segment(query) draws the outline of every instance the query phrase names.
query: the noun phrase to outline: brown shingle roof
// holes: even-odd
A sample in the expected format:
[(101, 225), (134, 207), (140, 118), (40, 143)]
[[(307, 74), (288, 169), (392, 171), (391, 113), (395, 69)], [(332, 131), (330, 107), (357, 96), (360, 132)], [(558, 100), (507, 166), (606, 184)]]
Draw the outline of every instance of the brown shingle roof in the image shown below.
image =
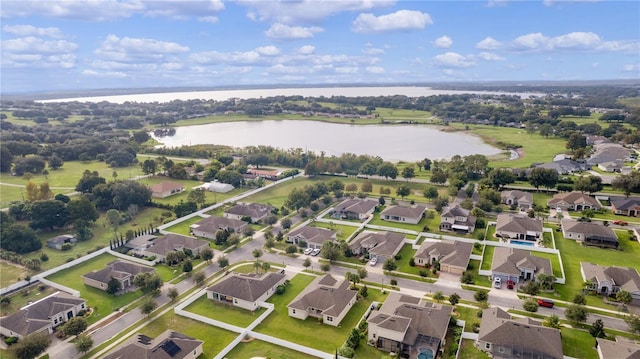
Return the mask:
[(169, 233), (152, 241), (153, 244), (147, 251), (155, 254), (164, 255), (175, 250), (180, 250), (184, 248), (187, 248), (191, 250), (194, 250), (204, 245), (208, 245), (208, 242), (203, 240), (171, 233)]
[(541, 233), (543, 230), (542, 220), (534, 218), (530, 218), (527, 216), (517, 215), (506, 213), (500, 213), (497, 217), (496, 231), (504, 231), (518, 233), (537, 232)]
[(336, 232), (323, 228), (307, 226), (302, 226), (293, 230), (289, 233), (287, 235), (288, 238), (293, 238), (298, 236), (304, 239), (308, 243), (321, 244), (328, 240), (333, 240)]
[(411, 206), (403, 206), (399, 205), (387, 207), (381, 213), (381, 215), (385, 215), (402, 217), (413, 218), (420, 218), (426, 209), (426, 207), (422, 205), (415, 204)]
[(492, 272), (496, 272), (510, 274), (519, 276), (521, 272), (519, 268), (527, 268), (531, 269), (535, 268), (536, 273), (543, 273), (547, 275), (553, 275), (551, 264), (549, 259), (534, 256), (528, 251), (520, 249), (505, 247), (495, 247), (492, 263)]
[(246, 216), (253, 218), (260, 218), (266, 215), (271, 211), (273, 207), (265, 204), (257, 203), (247, 203), (249, 204), (240, 203), (223, 212), (226, 213), (245, 217)]
[(381, 232), (362, 232), (354, 239), (349, 243), (349, 247), (353, 249), (360, 248), (367, 248), (369, 253), (385, 257), (388, 257), (395, 254), (404, 243), (405, 235), (400, 233), (394, 232), (385, 231)]
[(220, 229), (225, 229), (229, 228), (234, 230), (234, 231), (247, 225), (247, 223), (243, 221), (236, 219), (223, 217), (211, 216), (192, 225), (191, 227), (198, 230), (209, 233), (216, 233)]
[(220, 281), (207, 289), (209, 291), (244, 300), (251, 302), (255, 301), (263, 295), (270, 289), (285, 278), (285, 274), (270, 272), (261, 276), (241, 274), (233, 274)]
[(597, 200), (590, 196), (586, 194), (579, 192), (566, 192), (564, 193), (559, 193), (554, 195), (552, 199), (548, 200), (548, 204), (551, 208), (556, 204), (562, 203), (566, 203), (576, 205), (584, 205), (586, 204), (600, 209), (600, 205)]
[(106, 267), (100, 270), (95, 270), (82, 276), (88, 278), (104, 283), (108, 283), (112, 277), (117, 279), (129, 276), (134, 276), (140, 273), (147, 272), (152, 272), (155, 270), (149, 267), (122, 260), (116, 260), (107, 264)]
[(435, 242), (425, 241), (416, 252), (414, 258), (420, 258), (429, 259), (431, 255), (441, 258), (438, 263), (465, 268), (467, 267), (469, 262), (471, 253), (473, 249), (473, 245), (470, 243), (454, 240), (442, 240)]
[(367, 199), (347, 199), (336, 206), (333, 210), (340, 212), (351, 212), (359, 214), (363, 214), (367, 213), (377, 206), (378, 202), (373, 200)]
[[(322, 309), (323, 315), (337, 316), (347, 307), (348, 303), (354, 299), (357, 294), (357, 290), (351, 290), (349, 282), (345, 281), (338, 283), (330, 274), (317, 278), (287, 306), (295, 309), (306, 310), (310, 308)], [(333, 281), (333, 285), (328, 284)]]

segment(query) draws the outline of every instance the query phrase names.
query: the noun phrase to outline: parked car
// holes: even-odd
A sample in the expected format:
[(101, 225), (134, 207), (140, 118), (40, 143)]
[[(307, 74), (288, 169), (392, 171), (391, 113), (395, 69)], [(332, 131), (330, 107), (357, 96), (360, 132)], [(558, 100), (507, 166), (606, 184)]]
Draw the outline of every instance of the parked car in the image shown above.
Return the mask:
[(495, 277), (493, 283), (494, 287), (499, 289), (500, 287), (501, 289), (501, 278), (499, 277)]
[(371, 266), (375, 266), (377, 263), (377, 257), (374, 257), (370, 259), (369, 264)]
[(317, 256), (320, 252), (321, 250), (317, 248), (315, 249), (313, 249), (311, 253), (312, 256)]
[(624, 226), (628, 225), (628, 222), (620, 220), (617, 220), (613, 221), (613, 224), (618, 225)]
[(537, 299), (537, 303), (541, 306), (551, 308), (553, 308), (554, 304), (555, 303), (551, 300), (545, 299)]
[(304, 250), (304, 254), (308, 255), (312, 253), (313, 250), (314, 249), (309, 247)]
[(507, 288), (510, 289), (514, 289), (515, 283), (514, 281), (510, 280), (508, 280), (507, 283)]

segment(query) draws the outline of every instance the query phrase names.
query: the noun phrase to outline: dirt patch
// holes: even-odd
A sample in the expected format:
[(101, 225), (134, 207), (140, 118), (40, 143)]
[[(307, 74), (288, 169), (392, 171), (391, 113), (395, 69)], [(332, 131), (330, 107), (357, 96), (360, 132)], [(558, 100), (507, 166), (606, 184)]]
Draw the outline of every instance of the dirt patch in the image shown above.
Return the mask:
[[(253, 341), (255, 338), (249, 336), (245, 336), (241, 341), (241, 342), (246, 343)], [(257, 357), (256, 358), (252, 358), (252, 359), (256, 359), (261, 357)]]

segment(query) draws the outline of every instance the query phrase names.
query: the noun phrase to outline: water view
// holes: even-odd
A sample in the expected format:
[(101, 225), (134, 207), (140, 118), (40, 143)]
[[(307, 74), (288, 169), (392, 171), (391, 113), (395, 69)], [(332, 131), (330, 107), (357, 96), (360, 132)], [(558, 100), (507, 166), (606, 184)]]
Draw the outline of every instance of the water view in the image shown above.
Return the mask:
[(328, 155), (339, 155), (344, 153), (367, 154), (380, 157), (389, 161), (417, 161), (427, 157), (434, 159), (449, 158), (457, 154), (463, 156), (475, 154), (492, 155), (498, 154), (502, 151), (484, 143), (480, 138), (461, 132), (444, 132), (435, 126), (413, 125), (356, 125), (334, 124), (321, 122), (288, 120), (284, 121), (267, 121), (235, 122), (191, 126), (177, 127), (175, 135), (155, 139), (170, 147), (200, 144), (215, 144), (239, 147), (266, 145), (287, 149), (292, 148), (299, 148), (316, 152), (324, 151)]

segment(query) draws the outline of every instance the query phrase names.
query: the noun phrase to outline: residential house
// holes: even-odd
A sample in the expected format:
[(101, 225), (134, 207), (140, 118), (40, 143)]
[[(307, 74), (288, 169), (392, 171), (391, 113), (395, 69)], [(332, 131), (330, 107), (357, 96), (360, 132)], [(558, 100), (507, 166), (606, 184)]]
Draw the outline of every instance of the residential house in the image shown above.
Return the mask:
[(588, 135), (590, 136), (586, 136), (587, 145), (590, 146), (594, 145), (598, 145), (602, 143), (609, 142), (610, 142), (608, 138), (603, 136), (597, 135)]
[(476, 217), (471, 215), (469, 210), (463, 208), (458, 205), (454, 205), (446, 207), (442, 210), (440, 228), (441, 231), (453, 231), (467, 234), (472, 233), (475, 229)]
[(301, 242), (305, 242), (309, 248), (321, 248), (325, 241), (337, 241), (337, 236), (336, 232), (328, 229), (308, 226), (300, 226), (288, 233), (286, 237), (286, 242), (289, 243), (298, 244)]
[(134, 239), (127, 241), (124, 245), (124, 247), (129, 248), (131, 253), (136, 256), (140, 257), (144, 256), (145, 251), (153, 245), (153, 242), (158, 236), (145, 234), (134, 238)]
[(233, 185), (216, 181), (211, 181), (213, 182), (207, 182), (201, 185), (194, 187), (194, 189), (199, 188), (201, 188), (208, 191), (218, 193), (226, 193), (231, 191), (235, 188)]
[(275, 293), (278, 286), (284, 283), (286, 279), (284, 271), (279, 272), (268, 272), (262, 275), (250, 274), (241, 274), (233, 273), (223, 279), (207, 289), (207, 297), (212, 300), (222, 302), (248, 310), (253, 311), (259, 308), (260, 303), (265, 301)]
[(425, 240), (416, 252), (414, 257), (414, 261), (417, 266), (423, 266), (432, 265), (437, 261), (440, 265), (440, 271), (455, 274), (462, 274), (467, 268), (470, 260), (470, 256), (473, 249), (473, 245), (467, 242), (452, 240), (429, 241)]
[(565, 175), (584, 171), (589, 169), (590, 166), (587, 166), (585, 163), (576, 161), (571, 159), (561, 159), (559, 160), (555, 160), (551, 162), (544, 163), (534, 166), (539, 168), (551, 169), (555, 171), (560, 175)]
[(349, 281), (339, 281), (329, 274), (317, 278), (300, 293), (288, 306), (288, 312), (289, 316), (299, 319), (304, 320), (309, 316), (318, 318), (322, 318), (324, 324), (338, 326), (351, 308), (355, 304), (357, 297), (357, 290), (351, 290)]
[(352, 198), (354, 199), (348, 199), (335, 206), (333, 212), (333, 217), (337, 218), (346, 219), (354, 219), (363, 220), (369, 217), (374, 211), (378, 204), (376, 200), (366, 199)]
[(597, 165), (599, 169), (605, 172), (620, 172), (624, 164), (622, 161), (613, 161), (611, 162), (604, 162), (600, 163)]
[(594, 198), (586, 194), (579, 192), (566, 192), (562, 193), (557, 193), (550, 199), (547, 202), (549, 208), (561, 208), (562, 210), (575, 211), (582, 211), (586, 209), (600, 209), (601, 207), (600, 203)]
[(202, 341), (168, 329), (157, 337), (153, 338), (138, 333), (121, 345), (114, 351), (104, 357), (104, 359), (128, 359), (132, 358), (147, 359), (176, 359), (197, 358), (202, 355), (204, 342)]
[(140, 273), (150, 272), (154, 272), (153, 268), (138, 264), (122, 260), (116, 260), (106, 264), (106, 267), (100, 270), (95, 270), (82, 276), (83, 280), (86, 285), (107, 291), (108, 284), (112, 278), (117, 280), (119, 283), (119, 290), (125, 290), (133, 285), (133, 280), (136, 275)]
[(273, 170), (263, 170), (259, 169), (249, 168), (248, 170), (247, 168), (247, 173), (269, 180), (273, 180), (274, 181), (279, 179), (279, 178), (282, 173), (281, 171)]
[(495, 236), (509, 241), (513, 240), (537, 242), (542, 239), (543, 227), (542, 220), (535, 218), (531, 218), (527, 216), (507, 213), (502, 213), (497, 215), (496, 232)]
[(54, 328), (58, 327), (87, 309), (86, 300), (61, 292), (57, 292), (53, 294), (26, 306), (22, 308), (17, 312), (2, 318), (0, 321), (0, 335), (7, 337), (16, 337), (20, 340), (31, 334), (40, 333), (52, 334)]
[(413, 224), (417, 224), (423, 217), (426, 207), (422, 205), (416, 204), (409, 206), (404, 206), (400, 205), (390, 206), (384, 209), (381, 213), (381, 220)]
[(156, 256), (156, 261), (161, 262), (165, 260), (168, 253), (174, 251), (182, 251), (186, 249), (190, 250), (194, 256), (199, 254), (202, 249), (209, 248), (209, 242), (191, 237), (170, 233), (153, 240), (152, 245), (144, 250), (143, 256)]
[(368, 341), (377, 348), (386, 352), (397, 353), (400, 357), (415, 358), (421, 358), (420, 354), (425, 353), (427, 358), (436, 358), (444, 346), (446, 334), (452, 312), (452, 306), (444, 305), (424, 301), (420, 298), (412, 297), (392, 291), (378, 311), (372, 311), (367, 321), (368, 327)]
[(179, 183), (171, 181), (166, 181), (150, 186), (152, 193), (152, 197), (157, 198), (165, 198), (170, 196), (181, 192), (185, 190), (185, 186)]
[(583, 242), (589, 245), (612, 248), (616, 248), (620, 245), (616, 234), (610, 227), (590, 222), (581, 222), (570, 219), (564, 219), (561, 221), (562, 233), (565, 238)]
[(501, 192), (501, 202), (509, 206), (515, 205), (522, 211), (527, 211), (533, 208), (533, 197), (531, 192), (522, 191), (518, 190), (508, 190)]
[(357, 256), (369, 254), (370, 258), (377, 258), (377, 262), (382, 262), (389, 258), (394, 258), (396, 254), (400, 251), (404, 243), (405, 235), (400, 233), (395, 232), (383, 231), (379, 232), (363, 231), (349, 243), (349, 247), (352, 253)]
[(634, 216), (640, 215), (640, 197), (631, 197), (629, 198), (623, 198), (611, 199), (611, 208), (613, 212), (617, 215)]
[(497, 306), (483, 311), (478, 338), (475, 345), (478, 349), (487, 353), (490, 357), (502, 359), (521, 358), (564, 359), (560, 330), (543, 326), (540, 322), (527, 317), (521, 318), (511, 318), (510, 314)]
[(530, 251), (520, 249), (505, 247), (495, 247), (491, 268), (491, 274), (492, 278), (499, 277), (505, 283), (510, 280), (517, 284), (523, 281), (530, 280), (535, 280), (535, 277), (540, 274), (553, 275), (550, 259), (539, 257), (532, 255)]
[(632, 304), (640, 305), (640, 275), (636, 269), (623, 267), (609, 266), (603, 266), (591, 263), (581, 262), (581, 272), (584, 282), (591, 282), (591, 289), (602, 295), (613, 295), (621, 290), (629, 292), (632, 296)]
[(610, 340), (602, 338), (596, 338), (596, 349), (600, 359), (640, 359), (640, 343), (630, 341), (618, 337), (616, 340)]
[(631, 151), (627, 149), (621, 145), (616, 143), (601, 143), (593, 146), (594, 150), (593, 154), (587, 160), (587, 164), (591, 166), (596, 165), (607, 162), (614, 162), (618, 161), (623, 162), (630, 158)]
[(202, 237), (214, 240), (216, 239), (216, 233), (220, 230), (227, 230), (236, 233), (243, 233), (248, 226), (247, 222), (242, 221), (237, 219), (213, 216), (210, 216), (190, 226), (191, 233), (195, 236)]
[(239, 203), (229, 209), (224, 211), (224, 217), (231, 218), (239, 220), (243, 220), (243, 218), (251, 218), (251, 223), (255, 223), (259, 222), (269, 214), (270, 214), (273, 209), (270, 205), (258, 203)]
[(66, 234), (62, 234), (64, 235), (59, 235), (49, 239), (47, 239), (47, 247), (55, 249), (62, 250), (63, 245), (67, 244), (72, 245), (78, 242), (74, 235)]

